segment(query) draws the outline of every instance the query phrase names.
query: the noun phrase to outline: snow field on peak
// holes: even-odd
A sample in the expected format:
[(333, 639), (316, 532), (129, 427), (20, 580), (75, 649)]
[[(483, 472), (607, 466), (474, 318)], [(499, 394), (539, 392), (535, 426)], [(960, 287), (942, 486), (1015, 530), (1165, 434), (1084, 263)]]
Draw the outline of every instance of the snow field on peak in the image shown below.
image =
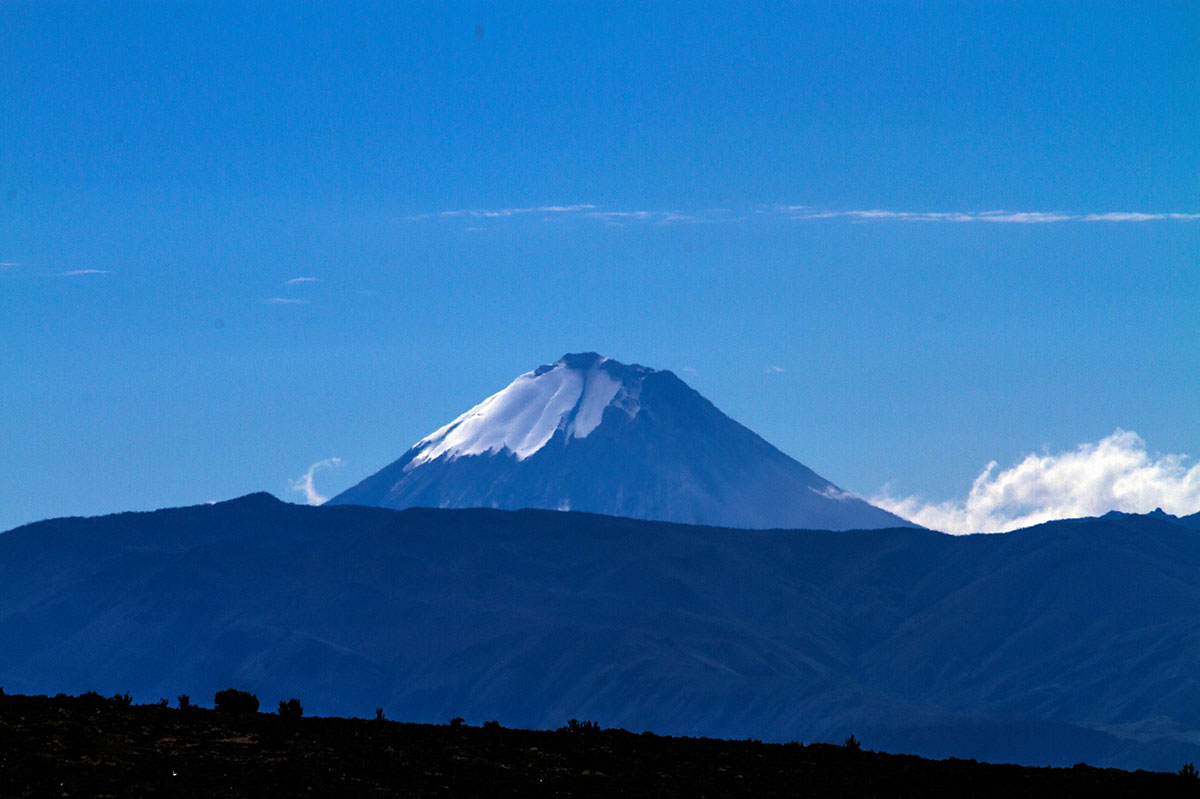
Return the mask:
[(604, 410), (611, 404), (622, 384), (597, 365), (590, 369), (586, 377), (582, 401), (569, 428), (569, 432), (573, 438), (585, 438), (601, 423)]
[[(509, 450), (521, 461), (543, 448), (558, 429), (565, 427), (570, 438), (585, 438), (600, 424), (604, 410), (617, 396), (622, 384), (600, 367), (601, 360), (585, 372), (559, 364), (540, 375), (533, 371), (521, 375), (510, 384), (414, 445), (419, 451), (405, 467), (405, 471), (445, 456), (452, 458)], [(568, 418), (577, 407), (573, 420)]]

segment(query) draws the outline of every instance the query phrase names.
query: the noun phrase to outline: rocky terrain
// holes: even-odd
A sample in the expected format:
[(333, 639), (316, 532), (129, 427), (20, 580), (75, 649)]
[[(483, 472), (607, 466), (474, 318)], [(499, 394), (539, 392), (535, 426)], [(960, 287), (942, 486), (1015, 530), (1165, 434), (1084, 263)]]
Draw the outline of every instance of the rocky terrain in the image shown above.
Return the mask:
[(409, 724), (385, 720), (298, 717), (129, 703), (127, 697), (104, 698), (93, 694), (78, 697), (0, 696), (0, 794), (6, 797), (143, 796), (204, 797), (312, 796), (487, 797), (869, 797), (1196, 796), (1200, 783), (1193, 775), (1094, 768), (1081, 764), (1071, 768), (1036, 768), (953, 759), (938, 761), (845, 746), (669, 737), (595, 728), (586, 723), (570, 724), (557, 731), (508, 730), (489, 722), (482, 726)]

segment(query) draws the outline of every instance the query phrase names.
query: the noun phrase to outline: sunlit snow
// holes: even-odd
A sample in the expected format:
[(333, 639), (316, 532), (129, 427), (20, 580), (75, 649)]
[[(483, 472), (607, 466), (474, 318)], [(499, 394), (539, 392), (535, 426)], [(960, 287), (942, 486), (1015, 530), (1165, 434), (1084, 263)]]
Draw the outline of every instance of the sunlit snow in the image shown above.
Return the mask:
[[(622, 384), (601, 367), (606, 359), (599, 359), (586, 370), (571, 367), (561, 361), (539, 375), (536, 371), (524, 373), (501, 391), (491, 396), (414, 445), (419, 451), (406, 467), (406, 471), (424, 463), (443, 457), (453, 458), (508, 450), (520, 460), (526, 459), (544, 447), (558, 429), (565, 429), (569, 438), (585, 438), (599, 426), (605, 409), (617, 399)], [(637, 411), (623, 403), (622, 408), (632, 415)]]
[(586, 373), (586, 380), (583, 396), (569, 430), (574, 438), (586, 438), (601, 422), (604, 410), (610, 405), (621, 387), (621, 383), (599, 367), (599, 362)]

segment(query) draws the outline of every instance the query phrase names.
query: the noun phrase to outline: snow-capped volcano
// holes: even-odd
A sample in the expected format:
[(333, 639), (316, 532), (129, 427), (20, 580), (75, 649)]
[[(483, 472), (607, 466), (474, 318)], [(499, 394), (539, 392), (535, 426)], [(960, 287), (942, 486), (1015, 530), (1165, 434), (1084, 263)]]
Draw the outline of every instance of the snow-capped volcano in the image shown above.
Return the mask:
[(402, 458), (329, 501), (335, 504), (355, 504), (399, 508), (419, 506), (571, 509), (636, 518), (750, 528), (774, 527), (844, 529), (908, 526), (907, 522), (841, 490), (728, 417), (669, 371), (625, 364), (591, 353), (569, 355), (518, 377), (511, 384), (416, 443)]
[(406, 471), (442, 457), (453, 459), (463, 456), (508, 451), (520, 462), (541, 450), (560, 429), (564, 432), (563, 442), (585, 438), (600, 425), (605, 410), (611, 406), (620, 407), (631, 418), (636, 416), (640, 381), (626, 381), (621, 373), (645, 369), (616, 364), (598, 355), (566, 355), (558, 362), (522, 375), (501, 391), (491, 396), (414, 445), (415, 454), (406, 466)]

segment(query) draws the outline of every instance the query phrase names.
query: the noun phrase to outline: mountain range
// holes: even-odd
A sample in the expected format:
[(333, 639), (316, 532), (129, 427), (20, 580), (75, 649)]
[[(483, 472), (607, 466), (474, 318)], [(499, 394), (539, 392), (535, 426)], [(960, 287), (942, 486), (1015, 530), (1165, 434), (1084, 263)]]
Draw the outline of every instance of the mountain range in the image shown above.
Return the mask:
[(784, 453), (726, 415), (670, 371), (623, 364), (595, 353), (571, 354), (516, 378), (512, 383), (413, 445), (401, 458), (330, 500), (330, 504), (355, 504), (398, 509), (412, 507), (579, 510), (623, 517), (746, 528), (804, 528), (840, 530), (906, 526), (911, 523), (849, 494)]
[(310, 713), (368, 715), (381, 706), (390, 718), (443, 722), (455, 716), (516, 726), (554, 727), (573, 717), (638, 731), (778, 740), (839, 740), (853, 733), (870, 749), (1040, 764), (1086, 763), (1172, 770), (1200, 754), (1200, 683), (1192, 676), (1200, 655), (1200, 516), (1124, 515), (1056, 522), (1002, 535), (951, 536), (914, 528), (843, 532), (727, 529), (566, 512), (297, 506), (259, 493), (216, 505), (39, 522), (0, 535), (0, 684), (10, 691), (131, 693), (139, 702), (186, 693), (201, 702), (229, 685), (255, 691), (268, 706), (295, 695)]
[(1179, 518), (1160, 512), (1054, 522), (1002, 535), (950, 536), (919, 528), (846, 492), (728, 417), (673, 374), (583, 352), (533, 370), (413, 445), (402, 457), (320, 507), (290, 505), (264, 493), (206, 506), (38, 522), (0, 535), (0, 685), (19, 692), (131, 694), (142, 702), (188, 694), (200, 701), (229, 686), (255, 691), (268, 704), (295, 696), (317, 714), (369, 715), (376, 707), (401, 720), (444, 722), (456, 716), (528, 727), (556, 727), (570, 717), (663, 734), (838, 742), (853, 733), (870, 747), (917, 754), (1062, 765), (1077, 763), (1172, 769), (1200, 757), (1200, 683), (1191, 676), (1200, 653), (1200, 514)]

